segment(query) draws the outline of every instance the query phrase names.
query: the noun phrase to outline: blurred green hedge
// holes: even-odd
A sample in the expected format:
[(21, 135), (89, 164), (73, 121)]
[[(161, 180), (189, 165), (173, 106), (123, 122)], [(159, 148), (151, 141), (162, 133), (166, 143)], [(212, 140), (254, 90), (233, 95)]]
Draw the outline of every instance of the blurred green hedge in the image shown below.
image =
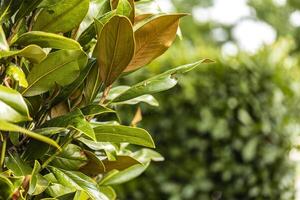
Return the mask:
[(279, 48), (275, 49), (271, 53), (267, 50), (256, 56), (244, 56), (228, 61), (219, 60), (214, 64), (200, 68), (196, 73), (192, 73), (180, 78), (180, 85), (174, 89), (157, 97), (162, 106), (159, 110), (143, 106), (143, 117), (142, 126), (151, 130), (157, 143), (158, 151), (166, 158), (165, 162), (153, 164), (142, 177), (119, 188), (120, 199), (139, 199), (156, 200), (160, 199), (183, 200), (191, 199), (208, 200), (215, 200), (222, 199), (227, 200), (270, 199), (289, 200), (294, 199), (295, 192), (294, 177), (295, 169), (288, 157), (291, 146), (292, 124), (296, 122), (299, 115), (295, 103), (299, 101), (295, 82), (293, 78), (294, 72), (283, 67), (284, 60), (280, 60), (280, 51), (285, 48), (279, 44)]

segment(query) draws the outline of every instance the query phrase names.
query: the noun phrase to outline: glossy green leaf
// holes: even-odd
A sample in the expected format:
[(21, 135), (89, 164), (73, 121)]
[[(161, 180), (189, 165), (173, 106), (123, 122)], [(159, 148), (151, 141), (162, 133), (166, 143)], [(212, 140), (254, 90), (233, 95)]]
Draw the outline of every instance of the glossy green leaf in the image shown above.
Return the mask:
[(74, 82), (67, 86), (63, 88), (62, 89), (60, 92), (51, 103), (53, 104), (51, 105), (55, 105), (63, 101), (67, 98), (83, 84), (86, 78), (90, 83), (91, 79), (87, 78), (90, 72), (93, 67), (97, 67), (96, 62), (97, 61), (92, 60), (91, 62), (91, 59), (85, 68), (85, 69), (81, 71), (80, 75), (78, 77)]
[[(79, 28), (78, 31), (77, 35), (81, 37), (78, 38), (82, 38), (81, 36), (84, 31), (88, 29), (93, 27), (93, 34), (91, 35), (91, 39), (89, 39), (89, 41), (96, 36), (96, 33), (94, 29), (94, 24), (93, 26), (94, 19), (96, 19), (108, 12), (112, 10), (111, 9), (109, 2), (111, 0), (92, 0), (90, 1), (89, 10), (87, 14), (81, 23)], [(81, 39), (78, 40), (81, 41)]]
[(89, 200), (89, 197), (87, 193), (83, 191), (77, 191), (73, 199), (74, 200)]
[(48, 128), (43, 128), (35, 129), (34, 132), (35, 132), (42, 135), (49, 136), (57, 134), (64, 132), (65, 132), (69, 131), (65, 128), (59, 127), (46, 127)]
[(32, 171), (32, 169), (29, 164), (28, 164), (20, 158), (18, 154), (8, 154), (10, 155), (6, 158), (5, 163), (8, 169), (10, 169), (13, 173), (14, 175), (19, 176), (23, 176), (30, 175)]
[[(9, 46), (7, 42), (5, 34), (1, 25), (0, 26), (0, 51), (9, 51)], [(1, 18), (0, 20), (1, 22)]]
[(149, 147), (154, 149), (155, 145), (150, 134), (146, 131), (144, 129), (132, 127), (117, 125), (101, 125), (94, 128), (95, 135), (98, 142), (105, 142), (124, 143), (128, 143)]
[(147, 168), (149, 164), (148, 162), (146, 165), (138, 164), (132, 166), (122, 171), (114, 170), (109, 173), (103, 178), (99, 184), (100, 185), (116, 185), (124, 183), (129, 181), (137, 177), (143, 173)]
[(94, 104), (90, 104), (92, 105), (89, 105), (81, 109), (82, 113), (86, 116), (95, 116), (107, 113), (115, 113), (117, 112), (113, 110), (108, 108), (101, 105)]
[(97, 64), (94, 64), (89, 72), (87, 76), (86, 81), (84, 88), (84, 95), (85, 101), (87, 105), (93, 102), (93, 101), (96, 97), (101, 87), (102, 83), (100, 76), (100, 69)]
[(109, 200), (115, 200), (117, 199), (117, 195), (115, 191), (112, 187), (108, 186), (99, 186), (101, 192), (107, 196)]
[(64, 49), (67, 50), (80, 50), (81, 48), (80, 44), (76, 41), (72, 39), (65, 37), (61, 35), (39, 31), (33, 31), (22, 34), (15, 43), (16, 44), (25, 46), (27, 45), (34, 44), (44, 48)]
[(33, 30), (41, 31), (58, 33), (60, 32), (64, 33), (73, 29), (78, 26), (88, 12), (89, 4), (89, 0), (56, 0), (54, 4), (43, 9), (40, 14), (39, 14), (33, 27)]
[[(110, 5), (110, 0), (102, 0), (103, 4), (97, 16), (98, 17), (94, 17), (93, 21), (100, 21), (102, 25), (103, 26), (111, 17), (115, 15), (116, 11), (109, 11), (111, 10)], [(94, 38), (96, 37), (97, 30), (96, 32), (95, 27), (95, 22), (94, 22), (91, 24), (83, 31), (78, 39), (79, 43), (82, 45), (84, 45), (88, 43)]]
[(133, 9), (129, 1), (127, 0), (118, 0), (118, 4), (116, 9), (117, 13), (117, 14), (125, 16), (129, 18), (129, 17), (131, 14), (133, 10)]
[(7, 75), (13, 79), (13, 80), (17, 81), (20, 86), (25, 88), (28, 87), (28, 83), (26, 79), (26, 77), (24, 73), (21, 68), (15, 65), (12, 65), (8, 66), (8, 67), (6, 71), (6, 75)]
[(14, 191), (14, 186), (12, 182), (6, 177), (0, 174), (0, 199), (6, 200), (10, 199), (10, 198)]
[(57, 84), (61, 86), (66, 86), (73, 82), (79, 75), (81, 70), (86, 66), (87, 58), (86, 54), (84, 52), (76, 50), (62, 50), (49, 54), (45, 60), (39, 64), (35, 65), (34, 66), (28, 75), (27, 79), (29, 86), (21, 93), (25, 96), (32, 96), (41, 94), (48, 91), (52, 88)]
[(151, 94), (167, 90), (175, 86), (177, 83), (176, 75), (179, 74), (185, 73), (193, 69), (203, 63), (210, 63), (211, 61), (212, 60), (205, 59), (194, 63), (181, 66), (175, 68), (167, 71), (159, 75), (157, 75), (151, 78), (141, 82), (133, 86), (121, 94), (113, 100), (114, 103), (127, 101), (146, 94)]
[(61, 185), (77, 189), (78, 190), (82, 190), (86, 192), (89, 196), (91, 198), (95, 200), (108, 200), (108, 199), (105, 195), (100, 192), (100, 190), (94, 180), (80, 172), (74, 171), (68, 171), (52, 167), (49, 167), (49, 168), (55, 176), (58, 181)]
[(0, 51), (0, 59), (2, 58), (14, 56), (21, 56), (26, 58), (32, 62), (37, 63), (39, 63), (46, 58), (47, 55), (46, 54), (43, 50), (43, 49), (36, 45), (28, 45), (28, 46), (24, 48), (21, 50), (2, 51)]
[(41, 171), (41, 166), (38, 161), (35, 161), (33, 170), (32, 170), (28, 193), (31, 195), (36, 195), (40, 194), (45, 191), (49, 184), (48, 180), (44, 178), (44, 177), (39, 174), (40, 169)]
[(73, 144), (69, 144), (66, 148), (65, 147), (61, 153), (56, 156), (50, 164), (52, 166), (63, 169), (68, 170), (77, 170), (83, 166), (87, 164), (87, 157), (85, 154), (83, 149)]
[(100, 74), (101, 78), (106, 86), (111, 85), (120, 75), (129, 63), (134, 55), (135, 43), (133, 33), (133, 29), (130, 21), (125, 17), (116, 15), (111, 18), (104, 26), (101, 32), (98, 36), (98, 41), (95, 48), (95, 52), (100, 69)]
[(50, 138), (44, 136), (33, 132), (18, 126), (8, 122), (1, 120), (0, 121), (0, 130), (5, 131), (19, 132), (23, 134), (27, 135), (27, 136), (35, 139), (53, 146), (59, 149), (60, 149), (60, 147), (55, 141)]
[(177, 30), (179, 25), (179, 21), (181, 17), (185, 16), (187, 14), (164, 14), (166, 15), (161, 15), (151, 18), (141, 25), (140, 25), (135, 28), (136, 50), (134, 57), (131, 62), (129, 66), (125, 70), (126, 72), (135, 70), (149, 63), (159, 56), (163, 54), (171, 45), (175, 39)]
[(134, 158), (140, 162), (143, 163), (148, 163), (149, 161), (153, 161), (157, 162), (164, 161), (164, 157), (162, 155), (155, 151), (151, 149), (147, 149), (145, 148), (143, 149), (142, 149), (133, 153), (132, 156)]
[(27, 106), (21, 94), (14, 90), (0, 85), (0, 120), (3, 120), (13, 122), (18, 122), (31, 120)]
[(61, 116), (57, 117), (45, 122), (43, 125), (43, 127), (55, 127), (72, 128), (77, 130), (81, 132), (88, 137), (94, 140), (96, 139), (95, 136), (94, 132), (90, 124), (86, 121), (84, 116), (79, 109), (76, 109), (76, 110), (66, 115)]

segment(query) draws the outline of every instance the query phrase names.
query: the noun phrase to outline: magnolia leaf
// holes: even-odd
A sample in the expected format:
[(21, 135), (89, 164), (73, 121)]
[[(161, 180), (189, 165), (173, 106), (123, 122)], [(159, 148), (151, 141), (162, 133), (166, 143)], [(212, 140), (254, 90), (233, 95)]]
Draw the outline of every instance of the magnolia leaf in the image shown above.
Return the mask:
[[(78, 39), (79, 43), (82, 45), (84, 45), (88, 43), (94, 38), (95, 38), (97, 32), (100, 33), (105, 23), (112, 17), (116, 14), (116, 11), (114, 10), (112, 11), (110, 11), (100, 16), (100, 17), (95, 18), (93, 23), (87, 28), (85, 29)], [(99, 29), (98, 29), (96, 25), (97, 25), (96, 22), (98, 22), (98, 24), (101, 24), (101, 28)], [(109, 10), (110, 10), (110, 6), (109, 5)], [(107, 0), (105, 1), (110, 1), (108, 0)], [(95, 30), (96, 29), (97, 29), (99, 30)]]
[(80, 50), (81, 48), (80, 44), (76, 41), (72, 39), (56, 34), (39, 31), (32, 31), (23, 34), (17, 39), (16, 44), (26, 46), (26, 45), (35, 44), (41, 47), (46, 48), (62, 49), (69, 50)]
[(122, 171), (114, 170), (113, 170), (104, 177), (99, 184), (100, 185), (116, 185), (124, 183), (129, 181), (137, 177), (143, 173), (147, 168), (149, 165), (149, 163), (148, 163), (144, 165), (142, 164), (137, 164), (130, 167)]
[(81, 109), (81, 110), (83, 114), (83, 115), (88, 116), (95, 116), (107, 113), (115, 113), (117, 112), (113, 110), (108, 108), (101, 105), (94, 104), (90, 104), (92, 105), (89, 105)]
[(74, 188), (77, 190), (81, 191), (82, 190), (86, 192), (89, 196), (91, 198), (94, 200), (109, 200), (105, 195), (101, 193), (95, 181), (81, 172), (73, 171), (68, 171), (60, 169), (53, 167), (48, 167), (52, 172), (53, 173), (60, 184), (67, 187)]
[[(96, 19), (100, 17), (98, 16), (102, 16), (110, 11), (111, 11), (110, 0), (92, 0), (90, 1), (89, 10), (87, 14), (81, 23), (77, 34), (79, 36), (86, 30), (90, 28), (94, 29), (93, 30), (93, 34), (91, 35), (91, 39), (89, 39), (89, 41), (93, 38), (95, 37), (96, 32), (95, 32), (93, 23), (95, 18)], [(81, 38), (79, 41), (81, 41), (82, 37), (78, 37)]]
[(60, 149), (60, 147), (55, 141), (50, 138), (47, 137), (33, 132), (18, 126), (8, 122), (1, 120), (0, 121), (0, 130), (5, 131), (19, 132), (23, 134), (27, 135), (27, 136), (35, 139), (53, 146), (59, 149)]
[(81, 132), (88, 137), (94, 140), (96, 140), (95, 135), (93, 129), (89, 123), (89, 122), (86, 121), (84, 116), (79, 109), (76, 109), (76, 110), (65, 115), (51, 119), (52, 120), (46, 121), (43, 125), (43, 127), (55, 127), (72, 128), (76, 130)]
[(134, 43), (133, 29), (130, 21), (125, 17), (116, 15), (111, 18), (104, 26), (98, 38), (98, 41), (95, 48), (97, 60), (99, 65), (101, 78), (106, 86), (111, 85), (121, 74), (126, 67), (130, 62), (134, 54), (135, 42)]
[(32, 169), (29, 164), (28, 164), (20, 158), (18, 154), (8, 154), (10, 155), (6, 158), (5, 163), (8, 169), (10, 169), (14, 175), (19, 176), (23, 176), (30, 175), (32, 171)]
[(181, 17), (186, 16), (186, 14), (170, 14), (168, 15), (160, 15), (152, 18), (142, 25), (141, 26), (137, 26), (134, 34), (136, 42), (136, 49), (134, 57), (130, 63), (124, 71), (127, 72), (135, 70), (149, 63), (156, 58), (163, 54), (171, 45), (175, 39), (177, 30), (179, 25), (179, 21)]
[(3, 120), (13, 122), (18, 122), (31, 120), (27, 106), (21, 94), (14, 90), (10, 88), (0, 85), (0, 120)]
[(65, 148), (56, 156), (55, 157), (50, 164), (52, 166), (63, 169), (68, 170), (77, 170), (79, 169), (83, 166), (87, 164), (87, 157), (84, 152), (82, 148), (73, 144), (70, 144)]
[(39, 63), (46, 58), (47, 55), (46, 54), (43, 50), (43, 49), (36, 45), (28, 45), (28, 46), (22, 49), (23, 50), (5, 51), (0, 51), (0, 59), (2, 58), (14, 56), (21, 56), (26, 58), (32, 62), (37, 63)]
[(63, 88), (62, 89), (60, 92), (51, 103), (53, 104), (51, 105), (55, 105), (63, 101), (67, 98), (84, 83), (85, 79), (87, 78), (88, 82), (93, 81), (87, 77), (89, 74), (92, 68), (94, 67), (98, 68), (95, 60), (90, 60), (89, 62), (83, 71), (82, 70), (80, 74), (78, 77), (74, 82), (67, 86)]
[(5, 34), (1, 25), (0, 26), (0, 51), (4, 50), (5, 51), (9, 51), (9, 46), (7, 42)]
[(39, 162), (37, 161), (35, 161), (33, 170), (32, 170), (28, 193), (31, 195), (36, 195), (40, 194), (46, 190), (49, 184), (48, 180), (44, 178), (44, 177), (39, 174), (40, 169), (41, 171), (41, 166)]
[(105, 194), (108, 198), (108, 199), (112, 200), (116, 200), (117, 199), (117, 195), (115, 191), (112, 187), (108, 186), (99, 186), (101, 192)]
[(153, 148), (155, 148), (155, 145), (151, 136), (146, 130), (139, 128), (125, 126), (117, 125), (100, 125), (94, 128), (94, 130), (97, 141), (99, 142), (103, 142), (124, 143), (129, 143), (143, 146)]
[(139, 161), (129, 156), (116, 156), (116, 160), (112, 161), (108, 160), (104, 160), (102, 161), (105, 167), (105, 169), (107, 172), (115, 169), (119, 170), (123, 170), (129, 167), (138, 164), (142, 164)]
[(96, 97), (99, 91), (102, 84), (102, 82), (100, 76), (100, 67), (99, 69), (98, 65), (94, 64), (89, 72), (87, 76), (85, 85), (83, 91), (84, 89), (84, 95), (85, 101), (87, 105), (91, 103)]
[(124, 92), (119, 95), (119, 96), (111, 101), (115, 103), (127, 101), (147, 94), (151, 94), (167, 90), (173, 87), (177, 84), (176, 76), (174, 75), (185, 73), (193, 69), (203, 63), (209, 63), (213, 61), (209, 60), (210, 59), (205, 59), (194, 63), (181, 66), (175, 68), (167, 71), (163, 73), (141, 82), (133, 86)]
[(0, 195), (1, 199), (11, 199), (11, 195), (13, 194), (14, 190), (14, 186), (12, 182), (6, 177), (5, 176), (0, 174), (0, 186), (1, 190), (0, 191)]
[(106, 171), (105, 167), (102, 161), (92, 152), (88, 151), (84, 151), (84, 152), (88, 159), (88, 161), (85, 165), (80, 168), (80, 171), (87, 175), (91, 176), (95, 176)]
[(11, 65), (7, 68), (6, 72), (6, 76), (7, 75), (13, 79), (13, 80), (17, 81), (20, 86), (25, 88), (28, 87), (28, 83), (26, 79), (26, 77), (24, 73), (21, 68), (15, 65)]
[(52, 88), (57, 84), (61, 86), (66, 86), (73, 82), (79, 75), (81, 70), (86, 66), (87, 58), (86, 54), (84, 52), (76, 50), (60, 50), (53, 53), (50, 53), (44, 61), (39, 64), (35, 65), (29, 73), (27, 79), (29, 84), (27, 88), (23, 90), (22, 94), (25, 96), (33, 96), (41, 94), (48, 91)]
[(89, 4), (89, 0), (56, 0), (54, 5), (49, 6), (44, 8), (37, 17), (35, 24), (34, 22), (33, 30), (49, 32), (58, 33), (62, 32), (63, 33), (69, 31), (78, 26), (88, 12)]
[(112, 3), (112, 7), (117, 9), (117, 14), (119, 14), (128, 17), (132, 23), (133, 25), (134, 23), (135, 13), (135, 9), (134, 0), (113, 0)]

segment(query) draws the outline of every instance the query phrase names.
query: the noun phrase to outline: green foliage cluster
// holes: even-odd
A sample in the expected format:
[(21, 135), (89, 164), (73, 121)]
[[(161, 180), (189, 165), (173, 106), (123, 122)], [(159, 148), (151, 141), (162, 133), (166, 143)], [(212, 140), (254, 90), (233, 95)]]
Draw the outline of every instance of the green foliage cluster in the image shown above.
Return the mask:
[[(231, 60), (218, 60), (216, 64), (201, 68), (197, 72), (181, 78), (180, 85), (175, 91), (163, 93), (159, 95), (161, 109), (157, 110), (144, 108), (142, 125), (149, 128), (155, 135), (158, 150), (165, 158), (165, 163), (153, 166), (137, 181), (130, 182), (120, 189), (122, 199), (140, 199), (146, 194), (149, 200), (161, 199), (182, 200), (194, 199), (209, 200), (229, 199), (233, 200), (248, 199), (276, 199), (287, 200), (294, 199), (295, 192), (294, 177), (295, 170), (293, 164), (289, 159), (289, 152), (292, 146), (291, 139), (294, 123), (299, 122), (299, 109), (296, 104), (299, 100), (299, 89), (294, 78), (300, 74), (294, 68), (287, 67), (287, 60), (291, 61), (288, 55), (289, 42), (282, 40), (282, 41), (254, 56), (242, 55)], [(165, 64), (172, 59), (161, 59)], [(150, 124), (155, 120), (157, 124)]]
[(141, 102), (158, 104), (152, 94), (169, 89), (177, 84), (176, 75), (188, 72), (208, 59), (174, 68), (131, 85), (118, 85), (117, 80), (121, 77), (126, 76), (148, 64), (165, 52), (175, 40), (180, 19), (187, 14), (177, 13), (170, 14), (146, 12), (148, 1), (119, 0), (0, 0), (0, 144), (1, 148), (0, 161), (0, 199), (23, 199), (45, 199), (60, 200), (64, 199), (85, 200), (116, 200), (116, 194), (112, 186), (121, 184), (137, 177), (146, 170), (151, 161), (162, 161), (162, 157), (152, 149), (155, 145), (150, 134), (146, 130), (136, 127), (139, 117), (138, 113), (129, 125), (123, 125), (116, 108), (122, 104), (137, 104)]

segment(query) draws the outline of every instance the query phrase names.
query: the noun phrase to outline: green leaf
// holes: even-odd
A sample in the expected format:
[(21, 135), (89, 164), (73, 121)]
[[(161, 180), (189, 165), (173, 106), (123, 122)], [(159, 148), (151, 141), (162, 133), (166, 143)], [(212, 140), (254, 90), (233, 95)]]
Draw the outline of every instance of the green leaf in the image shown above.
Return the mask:
[(44, 0), (24, 0), (21, 5), (20, 8), (17, 13), (15, 17), (15, 21), (17, 21), (22, 18), (26, 16), (35, 9), (36, 9), (36, 7)]
[(96, 62), (97, 61), (92, 60), (91, 62), (91, 59), (83, 71), (82, 70), (80, 74), (78, 77), (74, 82), (67, 86), (63, 88), (62, 89), (60, 92), (51, 103), (53, 105), (55, 105), (65, 100), (66, 99), (76, 90), (83, 84), (86, 78), (87, 78), (87, 79), (89, 83), (91, 80), (92, 79), (88, 79), (87, 77), (89, 73), (94, 66), (97, 67)]
[(52, 139), (41, 135), (28, 130), (20, 127), (16, 125), (10, 123), (2, 120), (0, 120), (0, 130), (5, 131), (19, 132), (28, 136), (29, 137), (33, 138), (40, 141), (51, 145), (59, 149), (60, 149), (60, 146), (53, 140)]
[(97, 59), (100, 69), (100, 74), (101, 78), (106, 86), (111, 85), (120, 75), (126, 67), (130, 62), (134, 54), (135, 44), (132, 25), (128, 18), (121, 16), (116, 15), (111, 18), (104, 26), (101, 32), (98, 29), (98, 40), (95, 49), (94, 55), (96, 55)]
[(101, 125), (94, 128), (95, 135), (98, 142), (103, 142), (124, 143), (129, 143), (143, 146), (152, 148), (156, 147), (149, 133), (143, 129), (139, 128), (125, 126), (119, 125)]
[(107, 113), (115, 113), (117, 112), (113, 110), (108, 108), (101, 105), (94, 104), (90, 104), (92, 105), (89, 105), (81, 109), (82, 113), (86, 116), (95, 116)]
[(101, 192), (107, 196), (109, 200), (115, 200), (117, 199), (117, 195), (115, 191), (112, 187), (108, 186), (99, 186)]
[(74, 171), (68, 171), (60, 169), (53, 167), (49, 167), (49, 168), (55, 176), (59, 183), (64, 186), (72, 188), (74, 188), (77, 190), (82, 190), (86, 192), (89, 196), (91, 198), (95, 200), (108, 200), (108, 199), (105, 195), (101, 193), (97, 185), (94, 180), (80, 172)]
[[(110, 0), (100, 0), (98, 1), (102, 1), (103, 4), (102, 5), (97, 16), (98, 17), (94, 17), (93, 20), (98, 21), (98, 20), (104, 25), (111, 17), (115, 15), (116, 12), (115, 11), (111, 11), (110, 4)], [(95, 24), (94, 22), (91, 24), (83, 31), (78, 39), (79, 43), (82, 45), (84, 45), (90, 42), (96, 35)]]
[(97, 64), (94, 64), (89, 72), (87, 76), (86, 81), (84, 88), (84, 96), (86, 105), (87, 105), (93, 102), (93, 101), (96, 97), (101, 87), (102, 83), (100, 76), (100, 69)]
[[(110, 0), (92, 0), (90, 1), (89, 10), (87, 14), (81, 23), (79, 28), (78, 30), (78, 34), (76, 35), (80, 36), (83, 32), (91, 27), (94, 29), (94, 24), (93, 26), (94, 19), (98, 18), (98, 17), (103, 15), (108, 12), (111, 11), (110, 3)], [(90, 40), (95, 37), (95, 30), (94, 30), (92, 35)]]
[(6, 200), (11, 199), (11, 195), (13, 194), (14, 190), (14, 186), (12, 182), (6, 177), (0, 174), (0, 189), (1, 187), (0, 194), (0, 198), (4, 200)]
[(148, 162), (146, 165), (138, 164), (132, 166), (122, 171), (114, 170), (109, 173), (103, 178), (99, 184), (100, 185), (116, 185), (124, 183), (129, 181), (137, 177), (143, 173), (147, 168), (149, 164)]
[(86, 121), (84, 116), (79, 109), (74, 110), (76, 111), (71, 112), (66, 115), (61, 116), (57, 117), (45, 122), (43, 125), (43, 127), (55, 127), (72, 128), (77, 130), (81, 132), (88, 137), (94, 140), (96, 140), (94, 132), (90, 124)]
[(54, 4), (43, 9), (40, 14), (39, 14), (33, 27), (33, 30), (58, 33), (60, 32), (64, 33), (73, 29), (78, 26), (88, 12), (89, 4), (89, 0), (56, 0)]
[[(7, 42), (5, 34), (1, 25), (0, 26), (0, 51), (4, 50), (5, 51), (9, 51), (9, 46)], [(1, 18), (0, 20), (1, 22)]]
[(134, 158), (140, 162), (145, 164), (146, 163), (150, 162), (148, 161), (153, 161), (157, 162), (164, 161), (164, 157), (162, 155), (155, 151), (151, 149), (147, 149), (145, 148), (143, 149), (142, 149), (133, 153), (132, 155), (133, 157)]
[(19, 45), (26, 46), (26, 45), (35, 44), (41, 47), (46, 48), (62, 49), (69, 50), (80, 50), (81, 48), (80, 44), (77, 41), (57, 34), (38, 31), (33, 31), (22, 34), (15, 43)]
[(15, 176), (23, 176), (30, 175), (32, 171), (32, 169), (29, 164), (28, 164), (20, 158), (18, 154), (9, 154), (5, 161), (6, 167), (12, 171)]
[(83, 166), (87, 164), (87, 157), (84, 152), (82, 148), (73, 144), (69, 144), (66, 148), (65, 147), (61, 153), (56, 156), (50, 164), (55, 167), (67, 170), (77, 170)]
[(11, 65), (7, 68), (6, 72), (6, 76), (7, 75), (13, 79), (13, 80), (17, 81), (20, 86), (25, 88), (28, 87), (28, 83), (26, 79), (26, 77), (24, 73), (21, 68), (15, 65)]
[(14, 56), (21, 56), (26, 58), (32, 62), (37, 63), (39, 63), (46, 58), (47, 55), (46, 54), (43, 50), (43, 49), (36, 45), (28, 45), (28, 46), (22, 49), (23, 50), (5, 51), (0, 51), (0, 59), (2, 58)]
[(44, 61), (39, 64), (35, 65), (34, 66), (28, 75), (27, 79), (29, 86), (21, 93), (25, 96), (33, 96), (41, 94), (48, 91), (52, 88), (57, 84), (61, 86), (66, 86), (73, 82), (79, 75), (81, 70), (86, 66), (87, 58), (86, 54), (84, 52), (76, 50), (60, 50), (53, 53), (50, 53)]
[(33, 171), (32, 169), (31, 178), (30, 180), (28, 194), (32, 195), (36, 195), (40, 194), (45, 191), (49, 184), (48, 180), (44, 178), (44, 177), (39, 174), (40, 169), (41, 171), (41, 166), (39, 162), (37, 161), (35, 161)]
[(129, 17), (131, 14), (133, 10), (133, 9), (131, 5), (128, 0), (118, 0), (118, 4), (116, 9), (117, 13), (117, 14), (125, 16), (129, 18)]
[(13, 122), (18, 122), (31, 120), (27, 106), (21, 94), (14, 90), (0, 85), (0, 120), (3, 120)]
[(119, 96), (111, 101), (115, 103), (127, 101), (138, 97), (147, 94), (151, 94), (167, 90), (173, 87), (177, 84), (177, 80), (175, 75), (185, 73), (193, 69), (203, 63), (210, 63), (211, 61), (212, 60), (205, 59), (194, 63), (181, 66), (175, 68), (167, 71), (163, 73), (146, 80), (139, 83), (133, 86), (124, 92), (119, 95)]

